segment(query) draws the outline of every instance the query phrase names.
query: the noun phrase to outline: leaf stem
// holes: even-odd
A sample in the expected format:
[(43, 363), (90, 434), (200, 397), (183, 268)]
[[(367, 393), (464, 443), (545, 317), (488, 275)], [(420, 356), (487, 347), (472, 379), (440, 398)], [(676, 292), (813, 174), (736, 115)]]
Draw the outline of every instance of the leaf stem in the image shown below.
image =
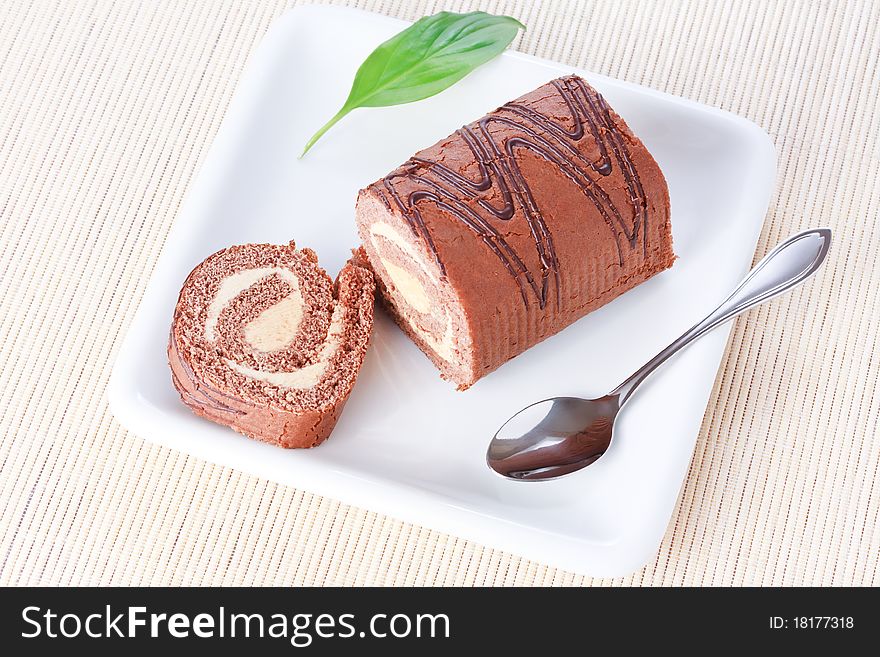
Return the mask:
[(302, 159), (305, 155), (316, 142), (332, 127), (353, 109), (347, 106), (343, 106), (337, 113), (314, 134), (306, 144), (298, 159)]

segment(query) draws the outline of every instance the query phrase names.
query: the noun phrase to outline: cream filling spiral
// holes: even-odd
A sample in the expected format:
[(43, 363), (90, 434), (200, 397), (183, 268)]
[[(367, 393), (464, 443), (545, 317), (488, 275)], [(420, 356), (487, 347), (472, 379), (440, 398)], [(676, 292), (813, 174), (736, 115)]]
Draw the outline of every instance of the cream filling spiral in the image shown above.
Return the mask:
[[(289, 270), (276, 267), (265, 267), (239, 271), (223, 280), (215, 296), (208, 307), (204, 335), (209, 343), (217, 340), (216, 328), (220, 315), (225, 307), (240, 294), (268, 276), (276, 275), (289, 284), (292, 292), (267, 309), (243, 327), (244, 338), (250, 347), (259, 352), (268, 353), (287, 347), (295, 338), (303, 317), (305, 303), (301, 292), (298, 278)], [(326, 372), (332, 358), (341, 343), (344, 330), (344, 308), (339, 304), (334, 308), (327, 336), (315, 362), (290, 371), (268, 372), (252, 368), (227, 358), (225, 364), (240, 375), (281, 387), (296, 389), (311, 388), (319, 382)]]
[(421, 282), (407, 270), (381, 256), (381, 247), (376, 237), (380, 236), (388, 240), (397, 247), (438, 286), (436, 271), (430, 268), (412, 244), (404, 239), (392, 225), (386, 222), (378, 221), (370, 225), (370, 238), (382, 264), (399, 294), (407, 305), (419, 313), (431, 315), (446, 325), (441, 339), (420, 327), (409, 314), (404, 314), (404, 318), (416, 334), (429, 345), (436, 354), (445, 360), (452, 361), (454, 357), (454, 337), (451, 318), (446, 308), (442, 306), (438, 307), (432, 304)]

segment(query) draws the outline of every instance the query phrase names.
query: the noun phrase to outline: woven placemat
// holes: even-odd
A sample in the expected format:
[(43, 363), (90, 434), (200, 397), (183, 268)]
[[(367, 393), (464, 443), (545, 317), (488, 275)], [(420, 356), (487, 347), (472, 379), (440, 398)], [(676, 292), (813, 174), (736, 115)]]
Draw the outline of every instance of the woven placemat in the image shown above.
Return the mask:
[(515, 48), (714, 105), (753, 119), (772, 135), (779, 153), (778, 185), (756, 255), (788, 234), (814, 224), (834, 227), (836, 242), (828, 266), (812, 284), (737, 321), (709, 404), (685, 487), (659, 553), (644, 569), (620, 580), (591, 580), (198, 460), (137, 439), (112, 420), (104, 394), (114, 357), (183, 198), (223, 115), (249, 54), (286, 3), (276, 2), (37, 1), (0, 3), (0, 430), (0, 582), (8, 584), (877, 584), (880, 554), (879, 489), (880, 267), (880, 2), (632, 1), (409, 2), (380, 0), (349, 4), (410, 19), (439, 10), (482, 9), (519, 16), (529, 27)]

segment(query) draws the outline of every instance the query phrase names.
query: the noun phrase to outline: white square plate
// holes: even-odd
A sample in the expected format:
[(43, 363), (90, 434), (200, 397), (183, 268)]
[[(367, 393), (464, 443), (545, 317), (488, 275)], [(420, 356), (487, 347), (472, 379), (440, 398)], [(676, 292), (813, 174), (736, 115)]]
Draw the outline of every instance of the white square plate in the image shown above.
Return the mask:
[[(509, 51), (435, 98), (399, 107), (355, 111), (329, 132), (303, 160), (296, 159), (306, 139), (342, 104), (358, 65), (375, 46), (405, 26), (401, 21), (353, 10), (308, 6), (289, 11), (275, 22), (253, 55), (218, 134), (172, 230), (116, 362), (108, 393), (115, 417), (137, 435), (209, 460), (503, 549), (574, 572), (600, 576), (624, 575), (653, 556), (664, 534), (685, 475), (729, 331), (723, 328), (704, 338), (647, 383), (621, 417), (613, 446), (597, 464), (560, 480), (538, 483), (505, 481), (487, 469), (484, 459), (488, 439), (512, 413), (532, 402), (554, 395), (592, 396), (606, 392), (719, 302), (748, 269), (774, 184), (775, 153), (768, 136), (754, 124), (727, 113), (647, 89)], [(352, 211), (357, 190), (461, 125), (557, 76), (579, 73), (593, 84), (644, 141), (668, 177), (677, 263), (674, 267), (521, 355), (464, 392), (441, 380), (430, 361), (379, 311), (370, 352), (342, 418), (330, 440), (315, 450), (287, 451), (253, 441), (196, 417), (180, 402), (172, 385), (164, 351), (178, 290), (191, 268), (212, 252), (233, 243), (295, 241), (316, 250), (324, 267), (334, 276), (358, 243)]]

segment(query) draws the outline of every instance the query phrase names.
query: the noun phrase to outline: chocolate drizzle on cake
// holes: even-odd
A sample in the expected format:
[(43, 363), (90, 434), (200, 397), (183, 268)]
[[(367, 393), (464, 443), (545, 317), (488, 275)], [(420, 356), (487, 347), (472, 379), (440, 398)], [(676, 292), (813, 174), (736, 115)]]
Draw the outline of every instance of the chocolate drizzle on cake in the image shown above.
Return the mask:
[(220, 401), (217, 397), (222, 397), (234, 402), (234, 399), (213, 388), (203, 381), (199, 380), (188, 363), (181, 356), (174, 343), (173, 331), (169, 338), (169, 358), (174, 357), (175, 361), (186, 377), (187, 386), (181, 381), (173, 367), (171, 371), (173, 384), (181, 396), (188, 404), (198, 406), (205, 409), (233, 415), (244, 415), (245, 411), (235, 408)]
[[(416, 156), (383, 179), (379, 196), (390, 210), (392, 200), (415, 234), (425, 242), (444, 276), (446, 269), (419, 209), (422, 203), (433, 203), (474, 232), (491, 250), (518, 284), (525, 305), (533, 296), (543, 310), (548, 302), (551, 278), (554, 283), (556, 302), (560, 303), (560, 271), (553, 238), (527, 180), (520, 168), (517, 156), (518, 150), (528, 150), (552, 164), (574, 184), (595, 207), (613, 235), (617, 248), (619, 265), (624, 263), (623, 248), (637, 249), (640, 241), (643, 254), (647, 254), (647, 204), (644, 189), (626, 143), (627, 139), (616, 123), (604, 98), (574, 75), (551, 82), (568, 108), (572, 125), (569, 130), (552, 118), (514, 100), (476, 122), (455, 132), (472, 152), (479, 174), (475, 181), (437, 161)], [(531, 271), (492, 222), (516, 221), (518, 213), (526, 220), (540, 263), (540, 275)], [(619, 167), (629, 197), (626, 211), (617, 206), (597, 181), (612, 174), (615, 165)], [(591, 162), (576, 145), (584, 138), (593, 139), (599, 150), (599, 159)], [(396, 186), (403, 178), (412, 181), (418, 187), (404, 196)], [(493, 123), (508, 127), (499, 141), (489, 129)], [(494, 190), (501, 202), (494, 206), (486, 197)]]

